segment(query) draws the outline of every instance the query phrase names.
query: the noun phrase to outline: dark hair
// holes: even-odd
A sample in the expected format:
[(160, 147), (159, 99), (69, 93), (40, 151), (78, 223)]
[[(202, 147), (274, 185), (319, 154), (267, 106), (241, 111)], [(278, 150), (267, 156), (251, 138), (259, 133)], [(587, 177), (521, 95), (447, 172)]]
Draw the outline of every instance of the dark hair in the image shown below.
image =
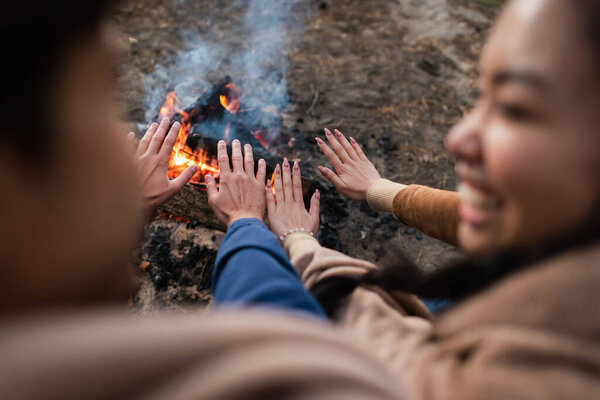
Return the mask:
[(3, 7), (3, 11), (0, 17), (0, 48), (4, 53), (0, 78), (0, 116), (2, 123), (0, 130), (0, 144), (32, 160), (39, 160), (48, 155), (52, 142), (52, 136), (56, 130), (56, 123), (53, 119), (53, 90), (56, 85), (62, 61), (74, 43), (98, 34), (100, 24), (114, 1), (106, 0), (64, 1), (16, 0)]
[(334, 319), (343, 299), (361, 284), (376, 285), (388, 291), (400, 291), (412, 293), (424, 298), (443, 298), (457, 302), (484, 290), (492, 285), (513, 274), (559, 254), (594, 244), (600, 242), (600, 204), (598, 204), (591, 215), (575, 228), (550, 239), (536, 246), (525, 248), (515, 248), (482, 258), (468, 258), (453, 262), (431, 273), (426, 273), (416, 264), (405, 256), (400, 255), (394, 264), (383, 265), (362, 277), (335, 277), (323, 280), (312, 288), (311, 292), (321, 304), (329, 317)]

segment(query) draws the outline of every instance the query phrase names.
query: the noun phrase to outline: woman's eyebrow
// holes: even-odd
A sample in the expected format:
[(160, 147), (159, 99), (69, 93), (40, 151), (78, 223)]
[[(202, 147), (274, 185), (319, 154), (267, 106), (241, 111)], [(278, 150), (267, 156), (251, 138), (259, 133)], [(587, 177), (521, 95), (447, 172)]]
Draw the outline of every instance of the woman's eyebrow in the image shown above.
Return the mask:
[(539, 74), (533, 72), (523, 71), (501, 71), (494, 74), (492, 80), (492, 84), (495, 86), (500, 86), (505, 84), (516, 83), (523, 84), (538, 90), (546, 92), (550, 90), (552, 86), (549, 81)]

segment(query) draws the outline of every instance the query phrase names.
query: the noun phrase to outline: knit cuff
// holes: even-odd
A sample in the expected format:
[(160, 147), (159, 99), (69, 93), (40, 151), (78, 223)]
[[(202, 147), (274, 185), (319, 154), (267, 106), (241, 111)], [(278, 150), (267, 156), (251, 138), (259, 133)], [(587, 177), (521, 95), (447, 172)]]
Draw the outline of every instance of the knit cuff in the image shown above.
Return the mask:
[(380, 178), (373, 183), (369, 188), (367, 192), (367, 201), (370, 207), (375, 211), (380, 211), (393, 213), (393, 202), (395, 197), (398, 192), (404, 189), (407, 185), (396, 183), (386, 179)]
[(314, 237), (307, 233), (300, 232), (296, 232), (289, 235), (284, 239), (283, 246), (288, 255), (290, 259), (299, 254), (308, 252), (321, 246), (318, 241)]

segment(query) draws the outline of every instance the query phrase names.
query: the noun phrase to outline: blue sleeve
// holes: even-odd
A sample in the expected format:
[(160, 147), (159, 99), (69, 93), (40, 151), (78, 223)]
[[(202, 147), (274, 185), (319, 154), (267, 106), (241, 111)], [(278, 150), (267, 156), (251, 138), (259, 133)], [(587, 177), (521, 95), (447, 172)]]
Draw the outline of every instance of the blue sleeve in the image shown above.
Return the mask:
[(319, 304), (303, 286), (300, 278), (289, 261), (285, 252), (278, 242), (274, 234), (258, 219), (249, 218), (235, 221), (230, 227), (218, 252), (212, 278), (214, 301), (215, 305), (261, 305), (283, 309), (290, 309), (325, 318), (325, 313)]

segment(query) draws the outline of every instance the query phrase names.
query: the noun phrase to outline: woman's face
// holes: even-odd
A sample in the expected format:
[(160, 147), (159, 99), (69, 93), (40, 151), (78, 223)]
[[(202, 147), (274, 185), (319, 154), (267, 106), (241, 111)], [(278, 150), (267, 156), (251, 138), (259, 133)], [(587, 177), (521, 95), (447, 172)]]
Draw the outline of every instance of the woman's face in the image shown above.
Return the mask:
[[(52, 306), (62, 303), (72, 305), (83, 302), (105, 300), (109, 297), (127, 296), (133, 282), (130, 262), (135, 241), (141, 229), (140, 199), (132, 145), (126, 142), (124, 127), (120, 124), (113, 96), (114, 82), (113, 64), (115, 53), (106, 42), (96, 37), (74, 46), (63, 61), (54, 95), (57, 127), (52, 143), (51, 156), (47, 164), (36, 167), (34, 162), (24, 168), (21, 158), (10, 160), (4, 156), (0, 164), (0, 174), (9, 189), (0, 201), (0, 214), (4, 227), (0, 237), (0, 251), (5, 266), (2, 270), (0, 308)], [(23, 121), (23, 133), (26, 134), (27, 121)]]
[(494, 29), (481, 58), (480, 98), (471, 113), (451, 131), (446, 140), (447, 147), (457, 159), (456, 167), (460, 182), (459, 189), (462, 195), (460, 210), (459, 240), (463, 248), (472, 253), (482, 253), (533, 245), (580, 225), (597, 205), (600, 198), (600, 73), (582, 27), (584, 23), (568, 0), (514, 0), (509, 4)]

